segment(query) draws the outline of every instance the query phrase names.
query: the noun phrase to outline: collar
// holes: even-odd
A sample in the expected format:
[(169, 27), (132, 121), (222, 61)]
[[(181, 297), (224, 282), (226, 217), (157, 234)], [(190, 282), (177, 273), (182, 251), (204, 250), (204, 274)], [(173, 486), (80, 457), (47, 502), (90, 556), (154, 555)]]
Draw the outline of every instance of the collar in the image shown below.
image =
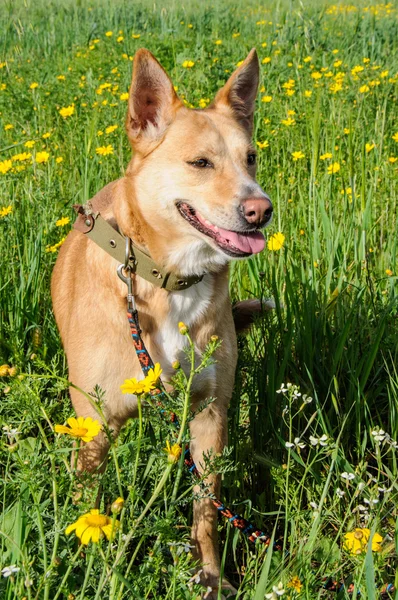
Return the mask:
[[(74, 224), (74, 228), (88, 237), (113, 258), (117, 260), (120, 264), (125, 264), (125, 252), (126, 244), (125, 237), (97, 212), (94, 209), (91, 203), (84, 205), (74, 205), (74, 208), (78, 215)], [(186, 277), (170, 272), (164, 270), (155, 263), (150, 256), (135, 246), (131, 239), (131, 253), (128, 263), (132, 272), (160, 288), (170, 291), (178, 291), (185, 290), (201, 281), (204, 276), (190, 276)]]

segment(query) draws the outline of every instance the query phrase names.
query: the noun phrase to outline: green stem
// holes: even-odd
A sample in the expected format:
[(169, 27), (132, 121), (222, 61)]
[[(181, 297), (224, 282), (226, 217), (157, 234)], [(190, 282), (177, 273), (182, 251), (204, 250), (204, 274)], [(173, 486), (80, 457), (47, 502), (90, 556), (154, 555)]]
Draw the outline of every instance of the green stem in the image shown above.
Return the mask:
[(59, 584), (57, 593), (55, 595), (52, 600), (57, 600), (61, 593), (62, 593), (64, 584), (66, 583), (68, 577), (74, 566), (75, 562), (79, 555), (81, 551), (83, 545), (81, 544), (73, 557), (63, 578), (60, 584)]
[(80, 595), (80, 600), (84, 600), (84, 596), (85, 592), (90, 576), (94, 559), (96, 553), (97, 545), (95, 542), (92, 549), (84, 580), (82, 589)]

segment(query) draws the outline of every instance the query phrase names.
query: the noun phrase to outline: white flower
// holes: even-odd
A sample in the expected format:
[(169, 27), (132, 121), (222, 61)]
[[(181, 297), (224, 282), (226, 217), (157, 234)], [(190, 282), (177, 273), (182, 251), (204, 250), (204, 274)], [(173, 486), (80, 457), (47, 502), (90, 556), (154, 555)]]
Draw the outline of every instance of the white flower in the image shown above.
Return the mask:
[(392, 486), (388, 488), (387, 488), (384, 486), (377, 488), (379, 492), (388, 493), (392, 491), (393, 487)]
[(205, 600), (207, 599), (213, 590), (212, 589), (210, 586), (207, 586), (206, 591), (203, 597), (204, 599)]
[(377, 498), (370, 499), (364, 498), (363, 502), (369, 505), (370, 504), (377, 504), (379, 501), (379, 499)]
[(304, 394), (302, 398), (302, 399), (304, 403), (304, 404), (308, 404), (312, 402), (313, 400), (313, 398)]
[(194, 583), (199, 584), (200, 582), (200, 576), (203, 572), (203, 569), (201, 569), (189, 579), (189, 583)]
[(355, 475), (352, 473), (344, 472), (341, 474), (341, 478), (348, 480), (346, 481), (350, 481), (354, 479), (355, 479)]
[(306, 447), (306, 445), (302, 442), (300, 442), (300, 438), (298, 437), (297, 436), (294, 440), (294, 443), (290, 442), (285, 442), (286, 449), (287, 448), (300, 448), (302, 449)]
[(278, 597), (282, 596), (285, 592), (282, 582), (279, 582), (278, 586), (273, 586), (272, 591), (271, 593), (265, 594), (265, 598), (269, 600), (277, 600)]
[(286, 385), (283, 383), (282, 382), (280, 389), (277, 390), (276, 393), (284, 393), (288, 391), (288, 388), (284, 386)]
[(342, 498), (345, 494), (344, 490), (343, 492), (339, 487), (336, 490), (336, 495), (340, 498)]
[(314, 502), (312, 501), (309, 503), (311, 507), (315, 510), (319, 509), (318, 508), (318, 505)]
[(323, 446), (327, 446), (328, 435), (324, 434), (319, 438), (317, 438), (311, 435), (309, 437), (311, 445), (315, 447), (319, 445), (325, 447)]
[(5, 434), (8, 438), (9, 442), (12, 442), (17, 435), (21, 434), (21, 432), (14, 428), (10, 428), (10, 426), (6, 425), (2, 428)]
[(366, 484), (365, 483), (361, 481), (358, 485), (358, 491), (361, 492), (366, 486)]
[(15, 565), (11, 565), (7, 567), (4, 567), (1, 572), (4, 578), (5, 577), (10, 577), (12, 574), (17, 573), (20, 571), (20, 568)]
[(375, 429), (371, 431), (371, 433), (373, 436), (375, 440), (375, 441), (380, 442), (386, 439), (387, 435), (384, 430), (379, 428), (380, 429)]

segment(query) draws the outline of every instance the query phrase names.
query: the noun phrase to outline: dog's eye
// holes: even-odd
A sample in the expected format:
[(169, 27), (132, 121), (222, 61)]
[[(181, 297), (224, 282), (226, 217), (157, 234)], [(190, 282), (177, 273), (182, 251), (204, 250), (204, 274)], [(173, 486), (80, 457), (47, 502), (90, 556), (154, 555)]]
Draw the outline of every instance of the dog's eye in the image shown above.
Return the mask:
[(195, 167), (203, 169), (204, 168), (211, 168), (214, 166), (213, 165), (210, 161), (205, 158), (199, 158), (192, 161), (190, 161), (187, 163)]
[(249, 153), (247, 157), (247, 162), (249, 166), (254, 165), (256, 162), (256, 154), (254, 153)]

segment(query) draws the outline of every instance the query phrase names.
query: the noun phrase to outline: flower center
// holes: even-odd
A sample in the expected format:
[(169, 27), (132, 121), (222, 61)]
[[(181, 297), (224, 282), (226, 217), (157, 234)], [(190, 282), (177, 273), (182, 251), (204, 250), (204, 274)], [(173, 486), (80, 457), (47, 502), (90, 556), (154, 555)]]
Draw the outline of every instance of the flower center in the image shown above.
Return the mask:
[(74, 435), (78, 437), (83, 437), (87, 434), (88, 430), (87, 428), (81, 427), (77, 427), (73, 429), (73, 435)]
[(108, 522), (108, 518), (106, 516), (102, 515), (89, 515), (86, 519), (86, 521), (89, 526), (98, 527), (102, 528), (102, 527), (106, 526)]
[(354, 538), (359, 540), (363, 538), (363, 532), (359, 530), (356, 530), (354, 534)]

